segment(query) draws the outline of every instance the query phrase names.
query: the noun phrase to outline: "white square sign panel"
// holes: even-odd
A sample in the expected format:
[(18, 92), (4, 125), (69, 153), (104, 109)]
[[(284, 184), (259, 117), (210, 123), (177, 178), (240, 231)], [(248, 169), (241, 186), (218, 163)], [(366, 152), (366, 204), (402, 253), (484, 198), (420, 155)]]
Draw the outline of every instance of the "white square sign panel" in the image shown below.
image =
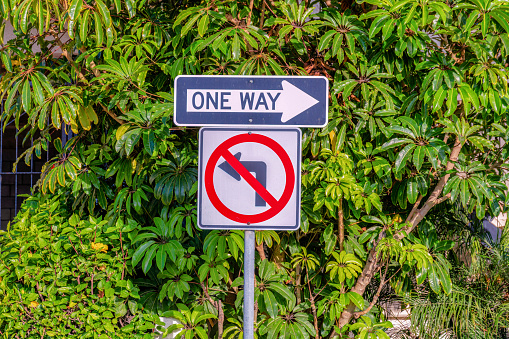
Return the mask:
[(202, 229), (276, 230), (297, 230), (300, 224), (301, 156), (301, 131), (297, 128), (269, 129), (210, 128), (201, 128), (199, 142), (198, 208), (198, 226)]

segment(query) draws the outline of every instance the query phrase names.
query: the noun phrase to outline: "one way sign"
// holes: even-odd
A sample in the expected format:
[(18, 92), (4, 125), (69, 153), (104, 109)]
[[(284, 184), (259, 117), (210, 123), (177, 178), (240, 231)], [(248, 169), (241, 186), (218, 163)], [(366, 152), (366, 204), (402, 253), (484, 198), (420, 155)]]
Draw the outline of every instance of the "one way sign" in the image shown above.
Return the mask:
[(224, 125), (276, 126), (323, 127), (327, 122), (328, 100), (328, 80), (324, 77), (300, 76), (189, 76), (185, 75), (175, 78), (175, 109), (174, 120), (177, 125), (189, 126)]
[(200, 130), (199, 147), (198, 212), (198, 226), (203, 229), (281, 230), (295, 230), (299, 228), (300, 214), (300, 190), (301, 132), (298, 128), (267, 129), (203, 128)]

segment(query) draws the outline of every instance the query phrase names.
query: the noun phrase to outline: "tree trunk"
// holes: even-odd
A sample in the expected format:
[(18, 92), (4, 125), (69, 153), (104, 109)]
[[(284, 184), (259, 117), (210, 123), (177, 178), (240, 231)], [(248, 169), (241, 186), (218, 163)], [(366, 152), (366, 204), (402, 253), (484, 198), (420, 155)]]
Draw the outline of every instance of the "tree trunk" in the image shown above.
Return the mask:
[[(376, 248), (374, 247), (370, 252), (367, 259), (366, 264), (354, 287), (350, 290), (362, 296), (366, 288), (370, 282), (374, 275), (378, 267), (378, 263), (376, 257)], [(339, 327), (341, 328), (349, 323), (353, 316), (356, 307), (354, 303), (350, 303), (345, 309), (342, 313), (339, 322)]]
[(315, 339), (319, 339), (320, 337), (318, 323), (317, 309), (316, 308), (315, 301), (312, 295), (310, 297), (311, 306), (313, 315), (314, 323), (314, 327), (316, 332), (315, 335)]
[[(415, 212), (414, 210), (409, 214), (410, 220), (407, 220), (409, 226), (399, 233), (394, 236), (395, 239), (400, 240), (410, 233), (426, 215), (432, 207), (448, 199), (448, 196), (446, 196), (439, 198), (445, 185), (450, 177), (450, 174), (445, 174), (440, 180), (426, 202), (421, 209), (418, 209), (418, 205), (414, 206)], [(362, 296), (366, 288), (375, 274), (379, 264), (376, 257), (376, 245), (370, 252), (365, 266), (352, 291), (357, 293)], [(457, 139), (451, 152), (449, 160), (446, 166), (446, 171), (453, 169), (454, 165), (457, 160), (462, 147), (462, 145), (459, 139)], [(341, 328), (349, 323), (353, 317), (356, 306), (351, 302), (342, 313), (339, 322), (339, 327)]]
[(295, 268), (295, 277), (296, 295), (296, 299), (298, 305), (301, 301), (301, 288), (300, 284), (301, 278), (301, 265), (299, 264), (297, 264)]
[(312, 291), (309, 279), (309, 272), (306, 268), (306, 277), (309, 293), (309, 298), (311, 305), (312, 312), (314, 321), (315, 335), (315, 339), (320, 339), (318, 323), (317, 308), (316, 310), (315, 298), (313, 295), (313, 291)]
[(344, 216), (342, 204), (343, 198), (339, 199), (338, 210), (338, 235), (339, 241), (340, 251), (344, 251), (344, 240), (345, 236), (344, 231)]
[(223, 305), (220, 299), (217, 301), (218, 317), (218, 339), (222, 339), (223, 335), (224, 321), (224, 316)]
[(256, 239), (255, 242), (255, 247), (259, 254), (261, 262), (262, 261), (266, 259), (266, 258), (264, 246), (264, 241), (262, 240), (260, 244), (256, 244)]
[(266, 4), (265, 0), (262, 0), (261, 15), (259, 26), (260, 29), (263, 29), (264, 21), (265, 16)]

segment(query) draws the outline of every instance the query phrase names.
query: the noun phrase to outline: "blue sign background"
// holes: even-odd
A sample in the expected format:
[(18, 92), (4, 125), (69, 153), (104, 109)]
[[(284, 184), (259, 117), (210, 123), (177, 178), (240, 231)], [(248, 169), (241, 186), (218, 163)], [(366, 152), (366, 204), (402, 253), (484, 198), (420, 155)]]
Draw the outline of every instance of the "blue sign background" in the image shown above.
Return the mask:
[[(191, 126), (242, 125), (249, 126), (289, 126), (312, 127), (322, 127), (327, 124), (328, 98), (328, 81), (325, 77), (303, 76), (178, 76), (175, 80), (175, 102), (174, 121), (176, 125)], [(187, 89), (235, 90), (282, 90), (282, 81), (287, 81), (314, 98), (319, 101), (318, 103), (284, 123), (280, 120), (282, 114), (265, 113), (234, 112), (230, 111), (222, 112), (187, 112)], [(300, 100), (297, 96), (295, 100)]]

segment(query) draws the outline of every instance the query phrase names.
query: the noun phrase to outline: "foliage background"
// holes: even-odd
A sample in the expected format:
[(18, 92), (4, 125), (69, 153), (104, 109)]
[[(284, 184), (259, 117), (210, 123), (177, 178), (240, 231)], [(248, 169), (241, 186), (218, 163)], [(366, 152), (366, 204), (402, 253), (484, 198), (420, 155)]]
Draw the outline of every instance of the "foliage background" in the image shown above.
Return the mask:
[[(197, 129), (172, 126), (173, 80), (179, 74), (323, 75), (331, 79), (329, 122), (325, 128), (303, 130), (303, 184), (301, 230), (291, 233), (257, 232), (257, 337), (336, 337), (352, 331), (360, 338), (388, 338), (384, 330), (391, 326), (377, 305), (381, 290), (388, 285), (396, 295), (413, 297), (424, 289), (432, 299), (451, 298), (459, 282), (451, 278), (452, 260), (459, 240), (444, 232), (431, 236), (442, 225), (427, 213), (445, 203), (450, 216), (462, 212), (477, 219), (507, 211), (507, 94), (507, 58), (509, 54), (509, 6), (504, 2), (487, 0), (453, 1), (413, 0), (391, 1), (167, 1), (1, 0), (0, 15), (16, 29), (16, 39), (4, 43), (0, 53), (3, 68), (0, 89), (4, 103), (3, 124), (13, 119), (27, 141), (33, 135), (35, 144), (19, 159), (27, 161), (53, 143), (61, 154), (46, 165), (37, 190), (2, 240), (2, 306), (11, 316), (0, 319), (0, 332), (7, 337), (17, 332), (29, 338), (65, 332), (80, 338), (75, 322), (89, 321), (85, 314), (110, 312), (113, 317), (90, 318), (95, 337), (130, 337), (124, 330), (143, 336), (158, 315), (172, 315), (183, 322), (167, 330), (182, 328), (186, 337), (237, 337), (242, 330), (242, 233), (234, 231), (201, 232), (196, 226)], [(478, 337), (496, 338), (500, 328), (507, 327), (507, 309), (494, 307), (495, 314)], [(87, 311), (73, 316), (66, 324), (36, 320), (58, 310), (63, 315), (71, 301)], [(65, 146), (50, 133), (63, 127), (75, 135)], [(47, 269), (61, 265), (65, 283)], [(31, 45), (40, 44), (42, 52), (33, 54)], [(53, 57), (55, 49), (61, 50), (63, 58)], [(105, 300), (95, 295), (104, 287)], [(7, 308), (18, 297), (16, 309)], [(29, 296), (19, 298), (20, 288)]]

